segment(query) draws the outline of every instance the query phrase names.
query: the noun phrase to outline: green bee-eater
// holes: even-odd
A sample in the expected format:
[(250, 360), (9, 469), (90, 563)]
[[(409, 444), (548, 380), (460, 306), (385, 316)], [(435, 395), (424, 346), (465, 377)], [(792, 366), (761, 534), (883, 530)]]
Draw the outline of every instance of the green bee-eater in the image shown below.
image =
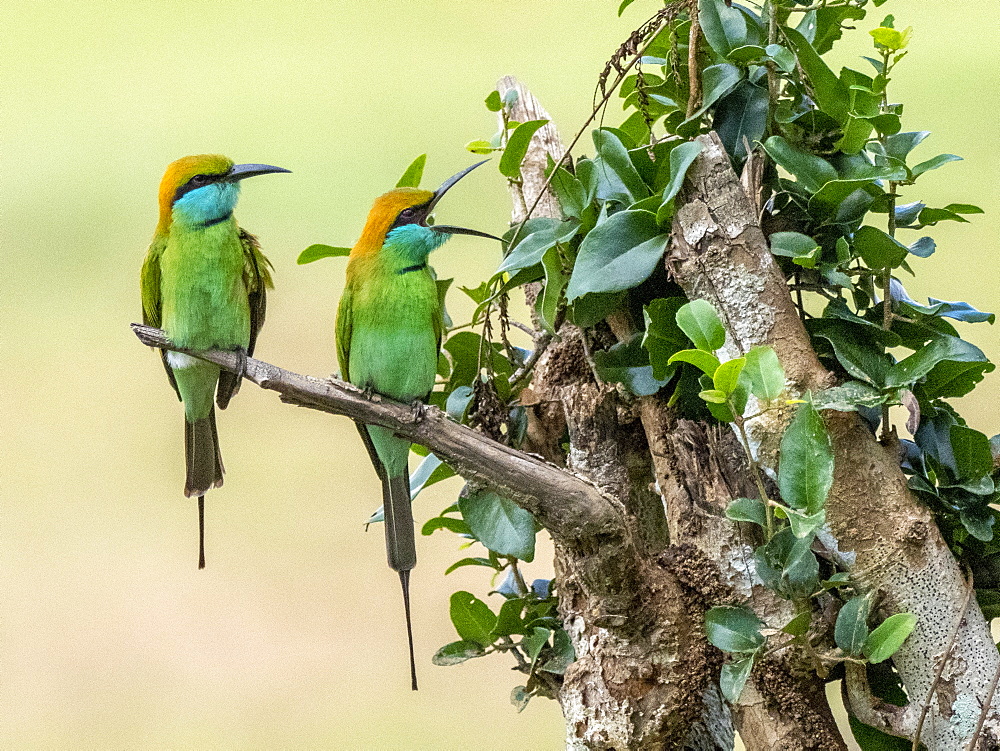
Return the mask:
[[(163, 329), (173, 344), (195, 350), (221, 349), (237, 351), (243, 359), (252, 352), (265, 315), (266, 289), (272, 286), (268, 263), (255, 237), (239, 227), (233, 215), (241, 180), (253, 176), (290, 170), (259, 164), (237, 164), (221, 155), (200, 155), (181, 158), (168, 166), (159, 188), (159, 221), (141, 271), (141, 292), (144, 324)], [(160, 350), (169, 381), (185, 407), (186, 497), (198, 496), (199, 518), (199, 568), (204, 568), (204, 495), (210, 488), (222, 486), (224, 470), (218, 443), (213, 396), (220, 409), (225, 409), (241, 383), (242, 373), (221, 372), (218, 366), (181, 353)]]
[[(448, 189), (483, 161), (453, 176), (434, 192), (412, 188), (397, 188), (376, 199), (361, 236), (351, 252), (346, 271), (347, 280), (337, 315), (337, 352), (342, 377), (354, 385), (407, 403), (426, 399), (434, 386), (443, 327), (443, 313), (434, 276), (427, 263), (429, 253), (443, 244), (451, 234), (467, 234), (498, 239), (489, 234), (458, 227), (427, 224), (428, 216)], [(400, 574), (409, 646), (412, 689), (417, 689), (409, 599), (409, 572), (417, 564), (407, 462), (411, 442), (382, 426), (358, 425), (360, 433), (383, 486), (383, 506), (388, 564)]]

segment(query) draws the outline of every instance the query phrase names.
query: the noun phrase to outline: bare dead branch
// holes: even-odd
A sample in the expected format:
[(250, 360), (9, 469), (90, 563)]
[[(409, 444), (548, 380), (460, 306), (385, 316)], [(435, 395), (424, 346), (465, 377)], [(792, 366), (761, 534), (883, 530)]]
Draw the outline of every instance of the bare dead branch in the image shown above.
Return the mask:
[[(620, 528), (621, 523), (610, 501), (588, 482), (538, 458), (499, 443), (467, 427), (454, 422), (438, 409), (430, 406), (420, 410), (376, 396), (370, 398), (353, 386), (335, 379), (322, 379), (298, 374), (256, 359), (247, 358), (246, 378), (262, 388), (278, 392), (282, 401), (390, 428), (416, 443), (426, 446), (466, 478), (490, 487), (511, 498), (530, 511), (559, 543), (573, 547), (592, 543), (594, 538)], [(132, 328), (142, 344), (189, 354), (234, 372), (238, 364), (236, 353), (217, 350), (198, 352), (173, 346), (161, 330), (133, 323)]]

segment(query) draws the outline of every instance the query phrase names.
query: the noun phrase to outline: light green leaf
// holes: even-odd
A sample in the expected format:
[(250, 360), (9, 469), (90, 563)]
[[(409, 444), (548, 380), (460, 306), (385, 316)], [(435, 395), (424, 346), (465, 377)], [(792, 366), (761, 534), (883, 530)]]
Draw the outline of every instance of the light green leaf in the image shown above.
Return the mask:
[(532, 138), (537, 131), (549, 122), (548, 120), (540, 119), (522, 123), (516, 127), (510, 135), (499, 163), (499, 171), (508, 178), (513, 179), (520, 177), (520, 167), (529, 147)]
[(555, 323), (563, 290), (568, 282), (568, 277), (563, 271), (557, 247), (552, 247), (542, 256), (542, 265), (545, 272), (545, 283), (541, 293), (538, 297), (537, 306), (539, 321), (543, 328), (552, 335), (556, 335)]
[(719, 359), (712, 354), (699, 349), (687, 349), (677, 352), (669, 358), (668, 363), (681, 362), (685, 362), (695, 366), (704, 372), (707, 376), (713, 376), (720, 365)]
[(320, 244), (313, 244), (301, 252), (297, 260), (297, 264), (301, 265), (313, 262), (319, 259), (329, 257), (345, 257), (350, 255), (351, 248), (343, 247), (337, 247)]
[(567, 242), (575, 236), (580, 227), (579, 219), (571, 218), (564, 221), (548, 218), (537, 218), (529, 221), (519, 235), (520, 239), (504, 259), (497, 272), (513, 272), (539, 264), (545, 253), (557, 244)]
[(725, 330), (715, 309), (708, 301), (697, 299), (686, 304), (679, 309), (676, 315), (678, 325), (691, 340), (697, 348), (705, 352), (712, 353), (725, 345)]
[(866, 640), (863, 649), (863, 653), (871, 663), (879, 663), (895, 654), (912, 632), (917, 622), (917, 617), (909, 613), (898, 613), (888, 618), (873, 631)]
[(766, 400), (777, 399), (785, 390), (785, 374), (777, 355), (771, 347), (758, 345), (751, 349), (745, 357), (745, 366), (743, 371), (749, 382), (750, 391), (760, 399)]
[(504, 106), (498, 91), (494, 90), (486, 97), (485, 102), (487, 109), (492, 112), (499, 112)]
[(426, 154), (421, 154), (413, 160), (413, 161), (407, 168), (397, 183), (395, 187), (419, 187), (426, 162)]
[(713, 375), (713, 381), (716, 389), (720, 391), (727, 396), (731, 394), (736, 390), (740, 376), (745, 366), (746, 362), (744, 357), (732, 359), (721, 364)]
[(813, 514), (807, 514), (794, 509), (786, 509), (785, 512), (790, 524), (793, 535), (797, 538), (807, 538), (815, 535), (818, 530), (822, 527), (826, 520), (825, 513), (825, 509), (821, 509), (817, 512)]
[(733, 50), (747, 44), (747, 17), (736, 8), (727, 6), (723, 0), (699, 0), (699, 23), (707, 41), (714, 51), (723, 58), (728, 57)]
[(725, 404), (727, 400), (727, 394), (721, 390), (715, 389), (708, 389), (699, 392), (698, 396), (705, 401), (714, 404)]

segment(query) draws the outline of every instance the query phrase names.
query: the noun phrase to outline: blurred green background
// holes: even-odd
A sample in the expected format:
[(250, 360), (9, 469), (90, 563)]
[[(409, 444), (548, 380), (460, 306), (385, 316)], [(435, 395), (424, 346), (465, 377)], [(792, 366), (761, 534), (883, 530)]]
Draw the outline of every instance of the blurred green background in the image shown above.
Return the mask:
[[(332, 327), (345, 263), (338, 258), (298, 268), (296, 254), (310, 243), (353, 244), (373, 198), (391, 186), (414, 155), (429, 152), (426, 184), (433, 185), (473, 161), (462, 145), (496, 129), (481, 101), (501, 74), (514, 73), (530, 84), (568, 138), (588, 114), (595, 78), (618, 43), (659, 5), (641, 0), (616, 19), (617, 0), (370, 2), (100, 2), (14, 0), (5, 6), (0, 52), (3, 75), (0, 315), (0, 400), (5, 438), (0, 454), (2, 517), (0, 635), (0, 746), (7, 748), (231, 748), (556, 749), (563, 746), (558, 705), (537, 699), (520, 715), (508, 703), (509, 690), (520, 681), (501, 657), (448, 668), (429, 665), (435, 648), (456, 638), (447, 617), (449, 592), (465, 587), (484, 597), (489, 587), (479, 570), (464, 568), (445, 578), (442, 570), (460, 555), (457, 538), (444, 533), (419, 539), (421, 562), (412, 580), (421, 692), (408, 691), (404, 631), (396, 577), (385, 567), (381, 529), (365, 534), (362, 523), (378, 503), (377, 481), (350, 422), (287, 406), (249, 384), (219, 420), (227, 483), (208, 497), (208, 569), (196, 571), (196, 506), (182, 497), (182, 419), (157, 357), (137, 344), (126, 324), (139, 318), (138, 271), (156, 220), (156, 189), (165, 166), (180, 155), (220, 151), (239, 161), (277, 164), (295, 172), (247, 182), (237, 216), (260, 239), (277, 272), (258, 356), (299, 372), (325, 376), (335, 369)], [(880, 9), (917, 28), (909, 55), (889, 91), (906, 105), (904, 128), (934, 130), (920, 157), (951, 151), (967, 158), (928, 177), (905, 200), (978, 203), (989, 213), (972, 224), (936, 228), (937, 254), (917, 265), (911, 296), (967, 300), (983, 309), (1000, 309), (994, 264), (998, 216), (998, 23), (983, 3), (897, 0)], [(500, 233), (509, 217), (505, 183), (491, 166), (468, 177), (439, 210), (440, 220)], [(499, 251), (491, 244), (460, 236), (434, 256), (439, 274), (473, 286), (496, 266)], [(994, 434), (1000, 378), (994, 373), (969, 400), (965, 413), (975, 428)], [(452, 480), (421, 495), (414, 511), (420, 522), (450, 503), (459, 485)], [(877, 10), (833, 59), (840, 64), (868, 50)], [(979, 326), (968, 335), (991, 355), (1000, 351), (997, 329)], [(544, 547), (527, 575), (550, 576), (549, 551)], [(449, 304), (457, 321), (470, 312), (454, 294)]]

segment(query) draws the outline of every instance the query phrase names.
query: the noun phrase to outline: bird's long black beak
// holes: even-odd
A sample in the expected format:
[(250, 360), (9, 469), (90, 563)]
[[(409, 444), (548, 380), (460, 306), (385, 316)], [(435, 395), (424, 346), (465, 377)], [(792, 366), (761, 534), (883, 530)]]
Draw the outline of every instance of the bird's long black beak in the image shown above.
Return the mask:
[(502, 238), (481, 231), (450, 225), (429, 225), (429, 228), (434, 231), (447, 234), (461, 234), (482, 237), (497, 240), (502, 242)]
[(446, 192), (465, 176), (489, 160), (484, 160), (470, 166), (449, 178), (434, 192), (434, 195), (427, 206), (427, 213), (429, 214)]
[[(488, 161), (484, 160), (470, 166), (446, 180), (434, 193), (433, 197), (426, 207), (426, 215), (429, 215), (439, 201), (451, 187), (472, 171)], [(429, 228), (437, 232), (448, 234), (462, 234), (487, 238), (500, 241), (502, 239), (486, 232), (450, 225), (429, 225)]]
[(233, 182), (260, 175), (276, 173), (290, 173), (291, 171), (286, 169), (274, 166), (262, 164), (239, 164), (232, 167), (229, 172), (225, 175), (225, 179)]

